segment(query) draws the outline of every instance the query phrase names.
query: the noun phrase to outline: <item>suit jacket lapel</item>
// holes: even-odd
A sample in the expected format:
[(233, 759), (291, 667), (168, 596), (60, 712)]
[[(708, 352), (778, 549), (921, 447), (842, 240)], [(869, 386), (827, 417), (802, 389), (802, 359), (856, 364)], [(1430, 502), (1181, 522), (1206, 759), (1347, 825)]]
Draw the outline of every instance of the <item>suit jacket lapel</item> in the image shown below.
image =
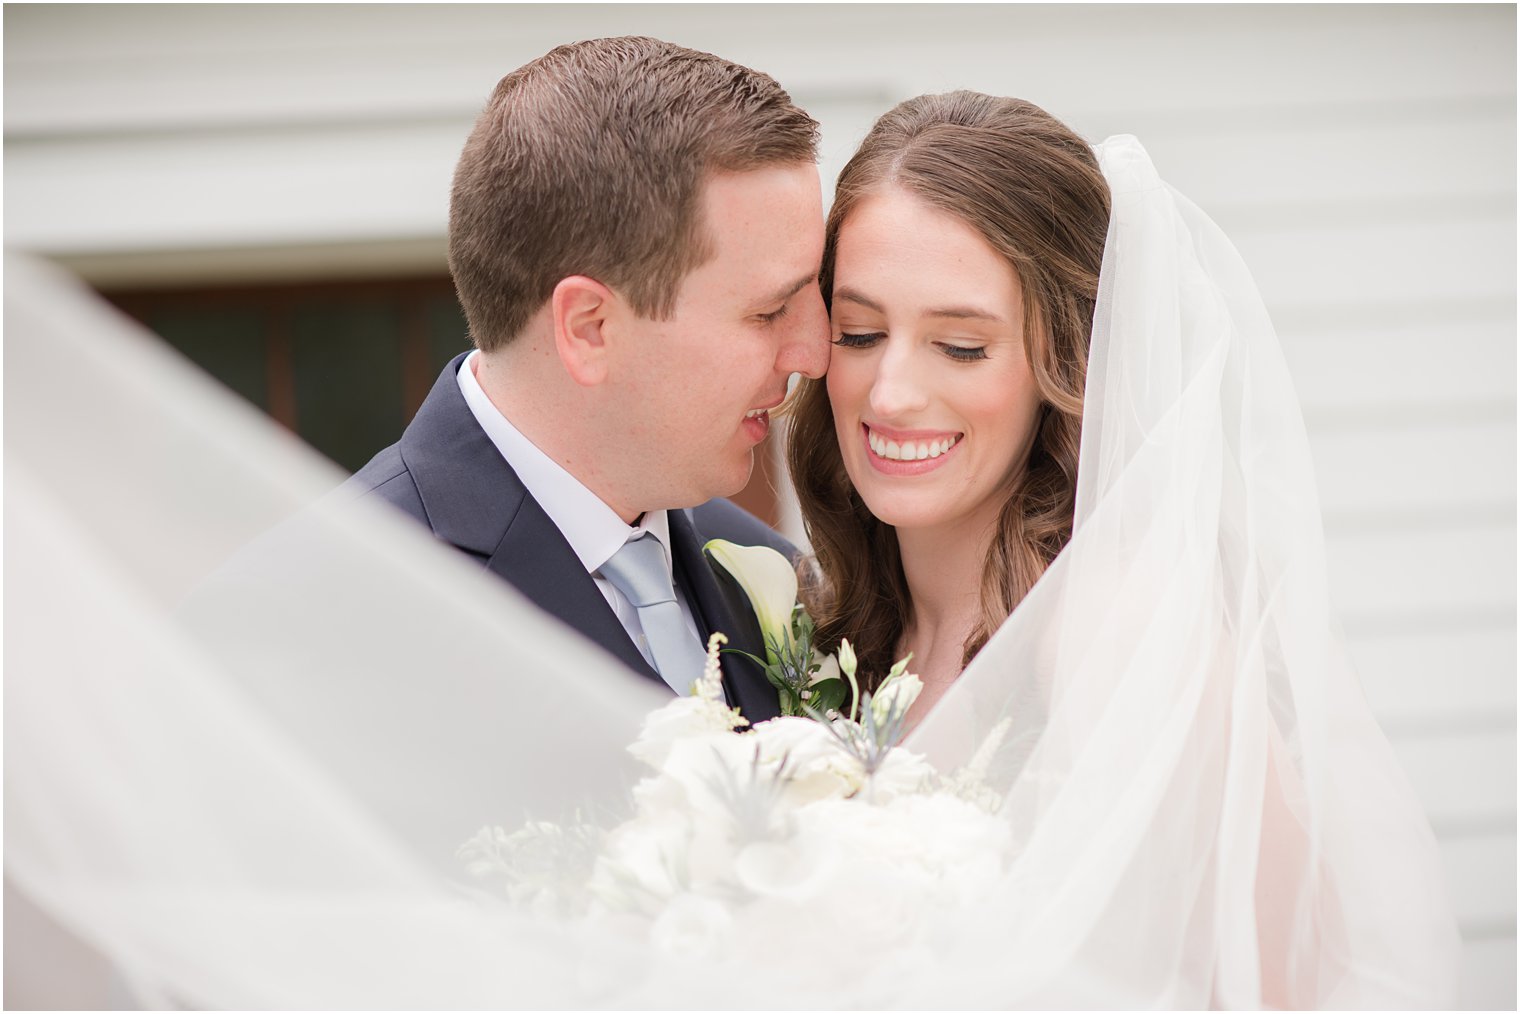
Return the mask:
[(640, 674), (659, 682), (659, 677), (644, 660), (571, 547), (477, 423), (459, 389), (456, 374), (467, 354), (460, 354), (445, 369), (400, 442), (400, 452), (418, 488), (430, 526), (437, 536), (485, 562), (487, 568), (504, 578), (538, 606), (584, 634)]
[(577, 629), (641, 675), (664, 685), (657, 672), (647, 663), (559, 529), (531, 496), (524, 495), (519, 509), (487, 563), (487, 568), (507, 579), (539, 607)]
[[(685, 511), (673, 510), (668, 513), (675, 568), (705, 641), (715, 631), (722, 631), (730, 639), (726, 645), (764, 658), (762, 634), (752, 606), (742, 589), (725, 574), (720, 578), (702, 552), (703, 540)], [(721, 656), (724, 679), (730, 701), (752, 725), (779, 715), (779, 696), (757, 664), (741, 655), (731, 653)]]

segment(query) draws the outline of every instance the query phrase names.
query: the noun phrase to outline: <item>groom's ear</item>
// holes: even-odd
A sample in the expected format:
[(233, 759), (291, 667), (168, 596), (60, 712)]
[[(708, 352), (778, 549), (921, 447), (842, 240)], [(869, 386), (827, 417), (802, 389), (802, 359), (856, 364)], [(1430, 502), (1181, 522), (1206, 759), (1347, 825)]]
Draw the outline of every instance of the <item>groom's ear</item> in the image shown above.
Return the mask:
[(568, 374), (578, 384), (589, 387), (600, 384), (607, 375), (608, 363), (607, 322), (616, 311), (619, 296), (601, 283), (587, 276), (575, 275), (561, 279), (554, 288), (550, 302), (552, 325), (556, 352)]

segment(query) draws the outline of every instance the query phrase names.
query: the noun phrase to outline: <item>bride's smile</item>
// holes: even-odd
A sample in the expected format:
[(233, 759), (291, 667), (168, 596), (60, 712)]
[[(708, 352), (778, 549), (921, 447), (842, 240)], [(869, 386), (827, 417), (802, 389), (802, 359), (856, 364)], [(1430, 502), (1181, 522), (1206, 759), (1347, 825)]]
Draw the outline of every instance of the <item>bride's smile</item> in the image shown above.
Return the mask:
[(826, 382), (844, 463), (852, 483), (875, 516), (899, 529), (942, 528), (984, 530), (993, 522), (1025, 463), (1037, 426), (1041, 403), (1024, 348), (1024, 308), (1019, 278), (1009, 263), (972, 226), (895, 187), (863, 200), (840, 229), (832, 304), (834, 352)]
[(862, 424), (861, 429), (869, 450), (869, 461), (874, 468), (887, 474), (906, 475), (922, 474), (945, 464), (950, 453), (961, 443), (964, 433), (927, 432), (921, 431), (907, 432), (867, 422)]

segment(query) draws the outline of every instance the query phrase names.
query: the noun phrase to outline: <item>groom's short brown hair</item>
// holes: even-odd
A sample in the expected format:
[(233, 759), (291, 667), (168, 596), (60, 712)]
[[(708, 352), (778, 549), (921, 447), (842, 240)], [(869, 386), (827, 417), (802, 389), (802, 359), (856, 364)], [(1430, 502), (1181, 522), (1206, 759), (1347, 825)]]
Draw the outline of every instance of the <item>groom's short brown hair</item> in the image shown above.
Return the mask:
[(561, 46), (506, 76), (498, 84), (465, 145), (454, 176), (450, 214), (449, 263), (475, 344), (488, 351), (510, 343), (565, 276), (588, 275), (619, 291), (646, 317), (663, 318), (671, 312), (682, 278), (713, 253), (700, 214), (703, 182), (712, 174), (816, 161), (818, 126), (771, 77), (705, 53), (643, 36), (593, 40)]

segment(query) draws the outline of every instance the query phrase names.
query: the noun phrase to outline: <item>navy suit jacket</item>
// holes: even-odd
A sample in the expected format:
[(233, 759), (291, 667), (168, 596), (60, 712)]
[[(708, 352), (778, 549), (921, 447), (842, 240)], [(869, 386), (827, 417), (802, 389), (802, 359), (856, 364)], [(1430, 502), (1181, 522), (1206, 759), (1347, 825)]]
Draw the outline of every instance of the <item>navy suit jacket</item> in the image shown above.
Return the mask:
[[(451, 359), (399, 442), (383, 450), (346, 482), (347, 490), (383, 499), (429, 527), (433, 533), (514, 586), (539, 607), (585, 635), (640, 674), (664, 685), (642, 656), (567, 541), (478, 424), (458, 387), (457, 373), (467, 353)], [(743, 545), (768, 545), (793, 559), (796, 549), (758, 519), (721, 498), (692, 509), (668, 511), (674, 572), (705, 641), (714, 630), (727, 634), (730, 646), (764, 657), (760, 630), (749, 600), (728, 574), (708, 563), (701, 549), (708, 539), (721, 538)], [(753, 723), (777, 716), (778, 696), (757, 665), (740, 655), (724, 654), (722, 663), (729, 700)]]

